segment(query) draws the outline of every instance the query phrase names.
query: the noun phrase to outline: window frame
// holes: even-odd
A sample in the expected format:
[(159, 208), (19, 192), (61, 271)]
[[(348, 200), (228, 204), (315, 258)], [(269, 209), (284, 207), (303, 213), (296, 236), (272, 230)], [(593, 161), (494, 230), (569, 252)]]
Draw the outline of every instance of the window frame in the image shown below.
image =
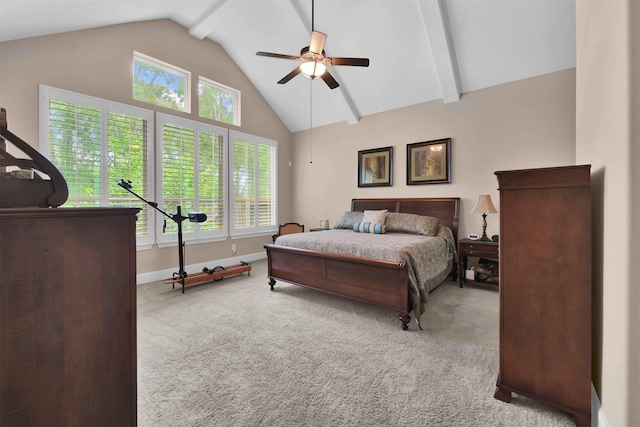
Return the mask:
[[(233, 130), (229, 130), (229, 195), (229, 235), (232, 239), (272, 235), (278, 230), (278, 141)], [(258, 177), (259, 161), (256, 161), (254, 168), (254, 202), (256, 207), (254, 215), (254, 227), (236, 228), (235, 221), (235, 202), (232, 200), (235, 186), (234, 175), (234, 165), (235, 163), (234, 148), (236, 140), (251, 142), (255, 144), (256, 159), (258, 159), (257, 152), (259, 144), (271, 147), (274, 151), (273, 160), (273, 223), (267, 226), (260, 226), (259, 221), (259, 184)]]
[[(141, 102), (147, 103), (159, 108), (164, 108), (171, 111), (177, 111), (185, 113), (191, 113), (192, 109), (191, 104), (191, 93), (192, 79), (191, 72), (153, 57), (134, 50), (133, 55), (131, 68), (132, 72), (132, 99)], [(136, 61), (144, 63), (147, 65), (158, 68), (171, 73), (185, 76), (184, 109), (175, 109), (155, 103), (150, 103), (144, 100), (135, 98), (135, 84), (134, 75), (135, 65)]]
[[(109, 207), (108, 156), (108, 136), (108, 121), (110, 112), (135, 116), (147, 120), (146, 161), (147, 167), (146, 176), (148, 191), (152, 195), (154, 187), (154, 166), (155, 162), (154, 143), (154, 115), (152, 110), (145, 109), (74, 92), (41, 84), (39, 84), (39, 112), (40, 116), (39, 123), (39, 150), (46, 157), (50, 157), (50, 100), (55, 100), (101, 110), (100, 112), (100, 207)], [(149, 249), (155, 242), (154, 234), (155, 226), (155, 216), (153, 207), (147, 206), (149, 214), (147, 234), (143, 236), (136, 233), (136, 249)], [(123, 189), (123, 195), (128, 197), (127, 192)], [(132, 194), (130, 198), (135, 199)]]
[[(224, 138), (223, 146), (224, 150), (223, 175), (226, 181), (223, 188), (225, 201), (224, 206), (224, 229), (211, 231), (205, 230), (200, 230), (198, 223), (194, 223), (193, 231), (183, 231), (183, 241), (195, 243), (216, 242), (226, 240), (229, 235), (229, 215), (228, 196), (229, 192), (228, 173), (228, 152), (229, 148), (228, 135), (228, 130), (225, 128), (188, 119), (179, 117), (169, 114), (156, 112), (156, 129), (158, 154), (155, 159), (156, 163), (156, 174), (159, 178), (156, 188), (156, 200), (159, 206), (164, 210), (164, 184), (163, 180), (164, 168), (164, 139), (163, 126), (169, 125), (192, 129), (194, 133), (194, 169), (195, 173), (194, 204), (197, 211), (199, 206), (199, 182), (198, 178), (199, 172), (198, 168), (199, 160), (199, 136), (202, 131), (208, 131), (220, 135)], [(168, 234), (163, 232), (163, 222), (157, 222), (156, 227), (156, 244), (160, 247), (174, 246), (178, 244), (177, 232)], [(187, 216), (188, 212), (183, 210), (182, 215)], [(171, 216), (177, 212), (166, 212)]]
[(201, 96), (200, 85), (204, 84), (215, 88), (219, 90), (233, 94), (235, 99), (233, 117), (233, 122), (231, 123), (220, 121), (218, 122), (240, 127), (241, 125), (241, 91), (217, 82), (211, 79), (199, 75), (198, 88), (198, 116), (205, 119), (217, 121), (216, 119), (204, 116), (201, 113), (200, 105), (202, 98)]
[[(100, 110), (100, 124), (100, 197), (100, 206), (109, 207), (109, 122), (111, 113), (129, 115), (146, 120), (146, 192), (133, 189), (137, 194), (150, 199), (155, 195), (158, 206), (163, 206), (163, 192), (164, 188), (162, 180), (164, 170), (163, 143), (163, 124), (168, 122), (194, 129), (195, 139), (199, 140), (201, 132), (209, 132), (223, 137), (222, 176), (225, 181), (221, 186), (224, 194), (223, 210), (224, 226), (221, 230), (198, 230), (198, 224), (194, 222), (194, 231), (183, 235), (185, 241), (189, 240), (195, 243), (216, 242), (232, 239), (271, 235), (278, 230), (278, 141), (237, 131), (196, 120), (184, 118), (150, 109), (125, 104), (41, 84), (39, 91), (40, 102), (39, 137), (39, 147), (44, 155), (49, 156), (50, 140), (50, 103), (52, 99)], [(233, 154), (232, 136), (237, 139), (255, 144), (256, 160), (253, 179), (255, 203), (255, 226), (247, 228), (236, 228), (233, 222), (235, 211), (232, 195), (234, 191), (233, 170), (234, 161)], [(162, 224), (165, 217), (148, 203), (141, 201), (123, 189), (123, 194), (142, 204), (148, 213), (148, 227), (146, 236), (136, 236), (136, 245), (138, 250), (149, 249), (154, 245), (161, 247), (177, 245), (177, 233), (171, 233), (169, 239), (162, 231)], [(266, 212), (260, 207), (266, 205), (259, 203), (260, 194), (259, 177), (260, 157), (257, 152), (260, 145), (270, 147), (270, 170), (269, 179), (271, 183), (268, 189), (269, 197), (269, 220), (274, 223), (260, 226), (260, 213)], [(240, 91), (203, 78), (208, 83), (237, 94), (235, 109), (239, 126), (240, 114)], [(199, 166), (198, 142), (194, 147), (194, 166), (197, 170)], [(147, 56), (134, 51), (134, 55)], [(191, 74), (186, 72), (189, 78), (189, 88)], [(183, 211), (185, 217), (189, 212)]]

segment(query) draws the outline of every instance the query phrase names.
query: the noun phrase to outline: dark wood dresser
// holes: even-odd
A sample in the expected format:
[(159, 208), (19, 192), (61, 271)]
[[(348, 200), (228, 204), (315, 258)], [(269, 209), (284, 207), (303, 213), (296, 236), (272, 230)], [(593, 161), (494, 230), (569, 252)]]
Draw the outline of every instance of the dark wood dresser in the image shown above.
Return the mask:
[(499, 292), (500, 306), (499, 373), (495, 398), (510, 403), (512, 391), (574, 415), (577, 425), (590, 426), (591, 410), (590, 400), (591, 384), (591, 206), (590, 165), (496, 172), (500, 193), (500, 279)]
[(43, 425), (76, 426), (130, 426), (137, 424), (136, 339), (136, 260), (135, 225), (137, 209), (125, 208), (43, 208), (39, 209), (0, 209), (0, 425), (24, 426)]

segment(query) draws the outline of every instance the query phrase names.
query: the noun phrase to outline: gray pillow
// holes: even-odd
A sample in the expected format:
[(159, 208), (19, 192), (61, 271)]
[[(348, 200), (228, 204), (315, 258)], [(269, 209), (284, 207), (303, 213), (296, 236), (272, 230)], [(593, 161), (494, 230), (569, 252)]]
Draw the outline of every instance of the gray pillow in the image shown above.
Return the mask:
[(441, 221), (438, 218), (405, 213), (387, 213), (385, 224), (386, 226), (386, 232), (398, 232), (423, 235), (428, 236), (435, 236), (438, 230)]
[(334, 228), (339, 229), (353, 229), (355, 224), (362, 221), (364, 214), (362, 211), (358, 212), (353, 212), (347, 211), (342, 214)]

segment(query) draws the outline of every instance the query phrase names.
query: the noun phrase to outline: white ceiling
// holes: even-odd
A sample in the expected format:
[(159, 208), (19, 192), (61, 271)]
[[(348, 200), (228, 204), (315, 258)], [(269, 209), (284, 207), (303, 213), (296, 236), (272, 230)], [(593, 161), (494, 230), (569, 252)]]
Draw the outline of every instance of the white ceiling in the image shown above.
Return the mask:
[(311, 81), (299, 75), (285, 85), (275, 83), (300, 64), (296, 61), (255, 56), (257, 50), (293, 55), (309, 44), (311, 28), (311, 0), (0, 0), (0, 41), (4, 41), (122, 23), (168, 18), (186, 27), (191, 35), (199, 39), (207, 37), (220, 44), (243, 71), (291, 131), (309, 129), (313, 104), (313, 127), (344, 121), (353, 124), (364, 116), (428, 101), (457, 102), (463, 93), (529, 77), (575, 67), (575, 0), (315, 0), (315, 30), (328, 34), (325, 46), (327, 56), (370, 58), (370, 67), (330, 67), (330, 71), (341, 86), (331, 91), (321, 79)]

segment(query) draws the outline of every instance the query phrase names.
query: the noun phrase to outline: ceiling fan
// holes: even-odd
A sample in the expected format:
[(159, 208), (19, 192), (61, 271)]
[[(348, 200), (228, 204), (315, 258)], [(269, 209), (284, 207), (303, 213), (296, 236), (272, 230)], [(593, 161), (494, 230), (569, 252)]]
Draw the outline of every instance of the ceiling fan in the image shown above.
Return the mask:
[(369, 67), (369, 58), (353, 58), (329, 57), (325, 55), (324, 47), (327, 35), (314, 29), (314, 0), (312, 0), (312, 31), (310, 45), (302, 48), (299, 56), (288, 55), (258, 51), (255, 55), (260, 56), (294, 60), (298, 60), (303, 63), (277, 82), (279, 84), (284, 84), (300, 73), (311, 79), (319, 77), (332, 89), (338, 88), (339, 84), (329, 72), (326, 66), (352, 66)]

